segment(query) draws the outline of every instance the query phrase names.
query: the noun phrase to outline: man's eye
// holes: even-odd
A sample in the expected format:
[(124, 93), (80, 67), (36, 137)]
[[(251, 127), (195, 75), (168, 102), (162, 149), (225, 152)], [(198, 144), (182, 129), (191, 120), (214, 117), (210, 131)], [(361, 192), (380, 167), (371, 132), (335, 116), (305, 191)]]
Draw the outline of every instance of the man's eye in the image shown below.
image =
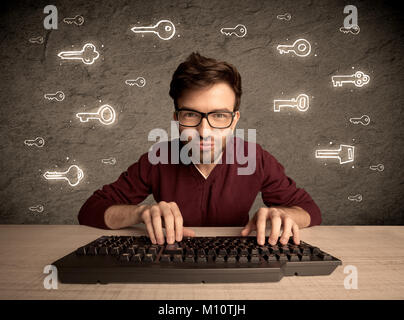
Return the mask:
[(197, 115), (194, 113), (185, 113), (185, 115), (183, 116), (188, 117), (194, 117)]
[(222, 113), (216, 113), (214, 114), (213, 114), (215, 118), (222, 118), (226, 117), (226, 114)]

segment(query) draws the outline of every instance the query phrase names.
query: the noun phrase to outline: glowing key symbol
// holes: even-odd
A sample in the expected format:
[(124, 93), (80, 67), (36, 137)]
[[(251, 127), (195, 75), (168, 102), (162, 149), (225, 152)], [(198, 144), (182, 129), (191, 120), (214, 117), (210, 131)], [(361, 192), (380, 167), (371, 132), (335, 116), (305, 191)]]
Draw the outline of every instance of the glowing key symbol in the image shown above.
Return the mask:
[(305, 110), (306, 112), (309, 107), (309, 97), (305, 94), (300, 94), (295, 98), (293, 98), (289, 100), (274, 100), (274, 111), (276, 112), (280, 112), (280, 108), (283, 107), (290, 107), (294, 108), (295, 107), (300, 111), (304, 112)]
[(360, 194), (359, 194), (352, 196), (348, 196), (348, 200), (353, 201), (361, 202), (362, 200), (362, 195)]
[(37, 36), (39, 37), (33, 37), (29, 39), (29, 42), (33, 43), (42, 44), (44, 42), (44, 38), (41, 36)]
[(370, 169), (374, 171), (376, 170), (380, 172), (383, 171), (384, 171), (384, 165), (382, 164), (377, 164), (379, 165), (374, 165), (370, 166)]
[(277, 19), (281, 20), (285, 20), (287, 21), (291, 20), (291, 14), (289, 13), (284, 13), (286, 14), (277, 15)]
[(355, 35), (359, 33), (360, 31), (360, 27), (357, 25), (353, 25), (353, 26), (346, 28), (348, 27), (342, 27), (338, 30), (340, 30), (340, 32), (347, 34), (345, 33), (350, 33)]
[(63, 21), (68, 24), (73, 24), (73, 23), (77, 25), (78, 26), (82, 25), (84, 22), (84, 17), (80, 15), (76, 15), (76, 16), (72, 18), (68, 17), (64, 18)]
[(35, 205), (37, 206), (33, 206), (29, 207), (29, 210), (34, 212), (38, 212), (40, 213), (44, 211), (44, 207), (41, 205)]
[(102, 105), (98, 110), (96, 113), (77, 113), (76, 115), (80, 120), (82, 122), (87, 122), (91, 119), (95, 119), (99, 120), (102, 124), (107, 125), (108, 125), (112, 124), (115, 120), (116, 116), (115, 111), (110, 105)]
[(24, 144), (28, 146), (32, 146), (34, 145), (38, 147), (43, 147), (45, 143), (45, 140), (41, 137), (37, 137), (36, 139), (32, 140), (26, 140), (25, 139)]
[(367, 115), (363, 115), (362, 117), (358, 118), (350, 118), (349, 121), (354, 124), (359, 124), (359, 123), (365, 126), (369, 124), (370, 122), (370, 117)]
[(342, 164), (355, 161), (354, 160), (354, 146), (346, 145), (340, 145), (340, 148), (336, 150), (316, 150), (315, 157), (318, 158), (334, 158), (339, 159), (340, 164)]
[(277, 48), (278, 49), (280, 54), (292, 52), (296, 55), (302, 57), (308, 56), (310, 54), (311, 50), (311, 46), (309, 42), (305, 39), (298, 39), (291, 45), (278, 45)]
[(102, 163), (107, 164), (115, 165), (116, 163), (116, 159), (112, 157), (113, 158), (103, 159), (101, 161)]
[(50, 93), (44, 94), (44, 98), (48, 99), (49, 100), (63, 101), (65, 99), (65, 95), (62, 91), (58, 91), (55, 93)]
[(247, 28), (244, 26), (246, 25), (239, 24), (233, 28), (222, 28), (220, 31), (221, 33), (225, 35), (230, 36), (233, 34), (237, 36), (238, 37), (244, 37), (247, 33)]
[(146, 83), (146, 81), (143, 77), (139, 77), (137, 78), (133, 80), (134, 79), (129, 79), (125, 80), (125, 84), (130, 85), (128, 86), (133, 86), (135, 85), (139, 87), (144, 87)]
[(76, 186), (82, 180), (84, 175), (82, 170), (76, 165), (71, 165), (68, 169), (67, 171), (61, 172), (46, 172), (42, 175), (48, 180), (64, 180), (68, 181), (69, 185), (72, 186)]
[(89, 43), (88, 43), (83, 46), (82, 50), (78, 51), (64, 51), (59, 53), (58, 56), (63, 59), (68, 59), (68, 60), (72, 59), (81, 60), (83, 63), (88, 64), (93, 64), (96, 59), (98, 59), (99, 55), (100, 55), (96, 48), (93, 44)]
[(139, 27), (134, 27), (130, 30), (136, 33), (145, 33), (149, 32), (157, 34), (158, 37), (163, 40), (168, 40), (170, 39), (174, 36), (175, 32), (175, 27), (174, 25), (171, 21), (167, 20), (162, 20), (153, 26), (143, 27), (145, 26)]
[(369, 75), (364, 74), (362, 71), (358, 71), (354, 73), (356, 74), (350, 75), (338, 75), (332, 76), (332, 82), (334, 87), (338, 87), (337, 86), (341, 87), (345, 83), (352, 83), (357, 87), (361, 87), (368, 83), (369, 83), (370, 79)]

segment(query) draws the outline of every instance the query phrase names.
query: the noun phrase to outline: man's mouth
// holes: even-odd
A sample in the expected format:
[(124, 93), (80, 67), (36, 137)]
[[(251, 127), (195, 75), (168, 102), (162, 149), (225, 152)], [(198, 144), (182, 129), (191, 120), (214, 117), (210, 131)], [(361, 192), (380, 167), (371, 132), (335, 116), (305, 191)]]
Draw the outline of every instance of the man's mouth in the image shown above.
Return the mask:
[(210, 141), (200, 141), (199, 146), (200, 146), (200, 150), (211, 150), (215, 144)]

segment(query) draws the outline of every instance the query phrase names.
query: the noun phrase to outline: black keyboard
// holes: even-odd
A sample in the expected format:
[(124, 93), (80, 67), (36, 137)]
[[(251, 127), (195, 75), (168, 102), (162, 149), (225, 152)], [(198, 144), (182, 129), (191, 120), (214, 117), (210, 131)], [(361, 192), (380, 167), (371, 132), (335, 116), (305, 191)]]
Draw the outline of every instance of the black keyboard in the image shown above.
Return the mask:
[(296, 246), (291, 237), (286, 245), (282, 245), (279, 241), (273, 246), (267, 243), (269, 237), (265, 237), (265, 245), (258, 245), (255, 236), (241, 237), (222, 236), (218, 237), (187, 237), (179, 242), (164, 245), (152, 244), (149, 238), (145, 236), (103, 236), (76, 250), (53, 263), (57, 268), (60, 283), (147, 283), (152, 282), (172, 283), (176, 282), (183, 283), (264, 282), (278, 281), (284, 276), (305, 276), (328, 275), (332, 273), (338, 265), (342, 265), (341, 261), (318, 248), (302, 241)]

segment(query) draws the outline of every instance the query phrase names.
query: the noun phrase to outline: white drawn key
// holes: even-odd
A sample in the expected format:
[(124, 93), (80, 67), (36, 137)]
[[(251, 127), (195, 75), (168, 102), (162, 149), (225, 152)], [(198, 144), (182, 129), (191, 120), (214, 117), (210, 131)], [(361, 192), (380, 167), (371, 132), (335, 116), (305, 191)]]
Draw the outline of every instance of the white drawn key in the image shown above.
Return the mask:
[(65, 95), (62, 91), (58, 91), (55, 93), (50, 93), (44, 94), (44, 98), (48, 99), (49, 100), (63, 101), (65, 99)]
[(359, 194), (352, 196), (348, 196), (348, 200), (353, 201), (361, 202), (362, 200), (362, 195), (360, 194)]
[(278, 45), (277, 48), (280, 54), (289, 53), (291, 52), (298, 56), (303, 57), (307, 56), (310, 54), (311, 50), (311, 46), (309, 42), (305, 39), (298, 39), (291, 45)]
[(289, 100), (274, 100), (274, 112), (280, 112), (281, 107), (290, 107), (295, 108), (295, 106), (298, 110), (303, 112), (308, 110), (309, 106), (309, 97), (305, 94), (300, 94), (295, 98), (293, 98)]
[(289, 13), (284, 13), (286, 14), (277, 15), (277, 19), (281, 20), (285, 20), (287, 21), (291, 20), (291, 14)]
[(45, 143), (45, 140), (41, 137), (37, 137), (36, 139), (30, 140), (25, 140), (24, 143), (25, 145), (30, 146), (34, 146), (34, 145), (38, 147), (43, 147)]
[(32, 43), (43, 44), (44, 40), (45, 39), (41, 36), (37, 36), (39, 37), (33, 37), (29, 39), (29, 42)]
[(112, 124), (115, 120), (116, 116), (115, 111), (111, 106), (106, 104), (101, 106), (96, 113), (78, 113), (76, 114), (77, 118), (79, 118), (81, 122), (87, 122), (91, 119), (95, 119), (100, 121), (103, 125), (108, 125)]
[(356, 74), (350, 75), (338, 75), (332, 76), (332, 82), (334, 87), (338, 87), (337, 86), (341, 87), (345, 83), (352, 83), (357, 87), (361, 87), (368, 83), (369, 83), (370, 79), (369, 75), (364, 74), (362, 71), (358, 71), (354, 73)]
[(40, 213), (44, 211), (44, 207), (41, 205), (35, 205), (37, 206), (33, 206), (29, 207), (29, 210), (33, 212), (38, 212)]
[(220, 31), (221, 33), (225, 35), (230, 36), (233, 34), (237, 36), (238, 37), (244, 37), (247, 33), (247, 29), (245, 25), (239, 24), (233, 28), (222, 28)]
[(80, 15), (76, 15), (76, 16), (72, 18), (68, 17), (64, 18), (63, 21), (68, 24), (73, 24), (73, 23), (77, 25), (78, 26), (82, 25), (84, 22), (84, 17)]
[(101, 161), (102, 163), (107, 164), (115, 165), (116, 163), (116, 159), (112, 157), (113, 158), (103, 159)]
[(146, 83), (146, 81), (143, 77), (139, 77), (135, 79), (129, 79), (125, 80), (125, 84), (130, 85), (128, 86), (133, 86), (135, 85), (139, 87), (144, 87)]
[(340, 148), (336, 150), (316, 150), (315, 157), (318, 158), (334, 158), (339, 159), (340, 164), (342, 164), (355, 161), (354, 160), (354, 146), (346, 145), (340, 145)]
[(370, 117), (367, 115), (363, 115), (362, 117), (358, 118), (350, 118), (349, 121), (354, 124), (359, 124), (359, 123), (366, 126), (367, 125), (370, 123)]
[(383, 171), (384, 171), (384, 165), (382, 164), (377, 164), (379, 165), (374, 165), (370, 166), (370, 169), (374, 171), (376, 170), (380, 172)]
[(68, 60), (72, 59), (79, 60), (86, 64), (93, 64), (96, 59), (98, 59), (99, 55), (100, 55), (96, 48), (93, 44), (89, 43), (88, 43), (83, 46), (82, 50), (78, 51), (63, 51), (58, 54), (59, 57), (63, 59), (68, 59)]
[(82, 180), (84, 175), (82, 170), (76, 165), (71, 165), (68, 169), (67, 171), (61, 172), (46, 172), (42, 175), (48, 180), (67, 180), (70, 186), (74, 186), (78, 185), (81, 180)]
[(167, 20), (160, 20), (158, 23), (153, 26), (143, 27), (145, 26), (131, 28), (131, 30), (135, 33), (147, 33), (149, 32), (157, 34), (158, 37), (163, 40), (168, 40), (172, 38), (175, 34), (175, 27), (173, 23), (171, 21)]
[(355, 35), (359, 33), (360, 31), (360, 27), (357, 25), (351, 25), (353, 26), (346, 28), (348, 27), (342, 27), (338, 30), (341, 32), (347, 34), (345, 33), (350, 33)]

